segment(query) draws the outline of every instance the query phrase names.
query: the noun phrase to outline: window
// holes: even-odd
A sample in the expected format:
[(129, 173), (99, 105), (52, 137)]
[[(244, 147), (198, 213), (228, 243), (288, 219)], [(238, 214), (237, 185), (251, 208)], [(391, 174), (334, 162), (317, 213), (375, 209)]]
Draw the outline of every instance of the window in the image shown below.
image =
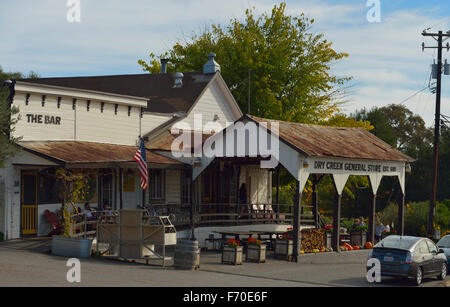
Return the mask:
[(438, 250), (435, 244), (432, 242), (428, 240), (427, 241), (428, 247), (431, 253), (433, 254), (437, 254)]
[(165, 198), (164, 184), (165, 178), (164, 170), (160, 169), (150, 169), (149, 172), (149, 194), (150, 200), (161, 200)]
[(418, 244), (416, 248), (416, 252), (420, 253), (421, 254), (428, 254), (429, 252), (429, 251), (426, 241), (422, 240), (424, 241), (422, 241)]
[(50, 204), (59, 203), (60, 201), (58, 194), (59, 187), (58, 187), (54, 169), (46, 169), (48, 170), (41, 171), (38, 175), (38, 204)]
[(190, 204), (191, 202), (191, 177), (189, 172), (187, 171), (182, 171), (181, 176), (182, 176), (181, 179), (182, 191), (181, 200), (182, 204)]

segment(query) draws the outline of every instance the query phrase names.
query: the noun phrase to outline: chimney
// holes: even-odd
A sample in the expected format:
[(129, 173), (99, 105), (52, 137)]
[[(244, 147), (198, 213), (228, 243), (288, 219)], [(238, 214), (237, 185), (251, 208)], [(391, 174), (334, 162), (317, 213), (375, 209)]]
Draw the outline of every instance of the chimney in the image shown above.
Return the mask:
[(167, 59), (161, 59), (161, 74), (166, 74), (167, 72), (167, 64), (169, 60)]
[(204, 64), (203, 69), (203, 73), (206, 74), (213, 74), (217, 72), (217, 71), (220, 72), (221, 70), (220, 66), (214, 59), (216, 55), (215, 53), (209, 53), (208, 56), (209, 59), (207, 63)]
[(179, 72), (178, 72), (173, 75), (174, 80), (174, 84), (173, 88), (181, 88), (183, 84), (182, 80), (184, 76), (183, 73)]

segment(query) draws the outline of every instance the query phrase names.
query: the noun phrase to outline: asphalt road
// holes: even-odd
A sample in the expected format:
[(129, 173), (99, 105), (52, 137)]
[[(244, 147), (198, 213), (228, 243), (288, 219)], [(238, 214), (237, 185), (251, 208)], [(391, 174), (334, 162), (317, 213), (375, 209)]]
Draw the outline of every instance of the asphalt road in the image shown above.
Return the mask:
[[(411, 284), (398, 279), (386, 279), (380, 284), (372, 284), (367, 282), (365, 276), (365, 264), (368, 250), (339, 253), (329, 253), (302, 255), (299, 262), (295, 263), (269, 258), (266, 263), (259, 264), (246, 262), (238, 266), (220, 264), (220, 253), (201, 253), (201, 270), (193, 272), (136, 263), (127, 263), (106, 259), (81, 259), (81, 283), (69, 283), (66, 279), (66, 275), (69, 269), (66, 265), (67, 259), (48, 254), (49, 246), (48, 242), (0, 242), (0, 286), (114, 286), (203, 287), (259, 287), (346, 286), (411, 286)], [(444, 286), (444, 282), (433, 279), (426, 279), (421, 286), (427, 287)], [(450, 287), (450, 277), (445, 281)]]

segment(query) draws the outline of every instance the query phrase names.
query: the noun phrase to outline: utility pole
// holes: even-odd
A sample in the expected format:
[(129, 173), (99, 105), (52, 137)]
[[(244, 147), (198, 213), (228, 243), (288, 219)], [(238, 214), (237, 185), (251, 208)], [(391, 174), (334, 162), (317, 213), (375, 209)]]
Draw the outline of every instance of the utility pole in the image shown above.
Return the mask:
[(248, 72), (248, 114), (250, 115), (251, 95), (251, 69), (249, 69)]
[[(439, 149), (440, 127), (440, 122), (441, 116), (440, 112), (441, 100), (441, 89), (442, 69), (443, 65), (442, 61), (443, 37), (450, 37), (450, 31), (445, 34), (441, 31), (437, 33), (427, 33), (426, 30), (421, 34), (426, 37), (430, 36), (434, 38), (438, 42), (438, 46), (426, 47), (424, 43), (422, 45), (422, 50), (429, 48), (434, 49), (438, 48), (437, 70), (436, 77), (437, 81), (436, 92), (435, 120), (434, 139), (433, 169), (432, 170), (432, 185), (428, 220), (428, 224), (427, 231), (428, 237), (432, 237), (434, 234), (434, 225), (435, 209), (436, 199), (437, 185), (438, 159)], [(449, 44), (447, 43), (446, 49), (449, 50)]]

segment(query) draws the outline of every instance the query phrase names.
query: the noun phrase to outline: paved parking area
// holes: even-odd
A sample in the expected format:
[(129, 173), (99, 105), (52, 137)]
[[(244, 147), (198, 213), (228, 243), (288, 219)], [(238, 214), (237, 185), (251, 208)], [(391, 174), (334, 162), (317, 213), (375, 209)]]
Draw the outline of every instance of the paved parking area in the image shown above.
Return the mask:
[[(164, 268), (157, 266), (123, 262), (106, 259), (81, 259), (81, 284), (72, 284), (67, 282), (66, 277), (68, 269), (65, 258), (49, 255), (50, 241), (46, 240), (20, 240), (0, 243), (0, 286), (135, 286), (222, 287), (276, 287), (280, 286), (289, 287), (314, 286), (408, 286), (409, 284), (397, 279), (389, 279), (381, 284), (374, 285), (367, 282), (365, 278), (365, 263), (368, 251), (366, 250), (341, 253), (326, 253), (301, 255), (299, 262), (295, 263), (274, 259), (269, 256), (266, 263), (244, 263), (238, 266), (220, 264), (220, 254), (212, 252), (201, 252), (201, 269), (195, 272), (176, 270), (170, 267)], [(444, 282), (433, 279), (424, 281), (423, 286), (428, 287), (443, 286)], [(446, 282), (450, 287), (450, 277)]]

